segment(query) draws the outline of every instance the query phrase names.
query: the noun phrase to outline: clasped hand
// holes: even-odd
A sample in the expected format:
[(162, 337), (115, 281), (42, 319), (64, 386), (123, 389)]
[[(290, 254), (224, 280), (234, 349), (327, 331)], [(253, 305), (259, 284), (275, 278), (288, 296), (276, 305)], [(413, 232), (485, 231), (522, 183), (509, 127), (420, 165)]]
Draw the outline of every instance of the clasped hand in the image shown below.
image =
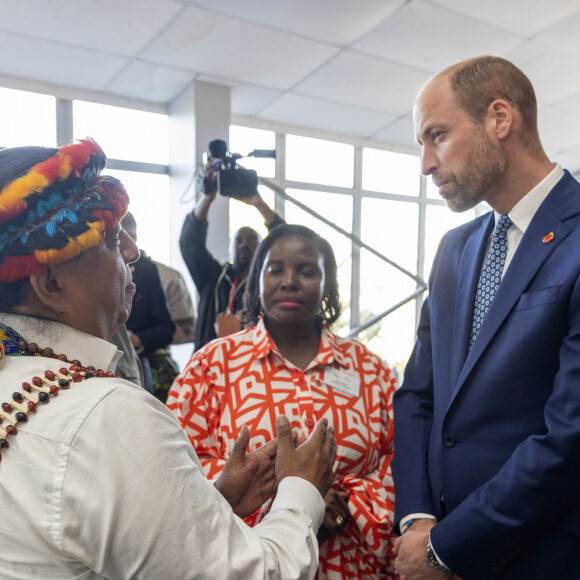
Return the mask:
[(246, 453), (250, 438), (249, 428), (244, 426), (215, 486), (230, 504), (236, 516), (245, 517), (255, 512), (275, 491), (279, 482), (284, 478), (290, 476), (300, 477), (312, 483), (324, 498), (332, 482), (332, 469), (336, 455), (336, 445), (333, 428), (329, 427), (326, 419), (320, 420), (310, 437), (306, 441), (293, 435), (287, 416), (282, 415), (277, 418), (277, 439), (269, 442), (251, 453)]

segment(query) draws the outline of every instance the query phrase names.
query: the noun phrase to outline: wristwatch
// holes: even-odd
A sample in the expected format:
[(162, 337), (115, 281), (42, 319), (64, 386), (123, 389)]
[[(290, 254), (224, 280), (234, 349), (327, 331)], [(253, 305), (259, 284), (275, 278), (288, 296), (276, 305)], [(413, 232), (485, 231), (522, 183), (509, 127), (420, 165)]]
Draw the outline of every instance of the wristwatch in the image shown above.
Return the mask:
[(426, 548), (426, 555), (428, 563), (435, 568), (443, 572), (449, 572), (449, 570), (444, 564), (440, 562), (432, 546), (430, 538)]

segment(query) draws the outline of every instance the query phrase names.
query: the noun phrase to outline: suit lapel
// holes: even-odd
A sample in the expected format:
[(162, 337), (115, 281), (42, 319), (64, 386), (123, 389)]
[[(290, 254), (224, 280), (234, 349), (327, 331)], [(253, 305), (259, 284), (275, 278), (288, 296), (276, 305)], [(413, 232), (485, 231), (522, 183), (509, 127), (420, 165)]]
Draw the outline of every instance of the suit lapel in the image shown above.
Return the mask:
[[(571, 232), (562, 220), (580, 211), (580, 199), (576, 183), (567, 173), (542, 204), (536, 213), (525, 233), (511, 261), (476, 339), (465, 360), (450, 401), (450, 406), (472, 370), (501, 325), (546, 259)], [(460, 320), (463, 326), (457, 329), (457, 334), (467, 341), (467, 334), (471, 326), (471, 320), (464, 317)], [(473, 302), (475, 291), (470, 285), (469, 299)], [(548, 242), (543, 241), (545, 236), (553, 231), (553, 238)], [(568, 187), (573, 185), (573, 191)], [(463, 352), (467, 351), (466, 344)]]

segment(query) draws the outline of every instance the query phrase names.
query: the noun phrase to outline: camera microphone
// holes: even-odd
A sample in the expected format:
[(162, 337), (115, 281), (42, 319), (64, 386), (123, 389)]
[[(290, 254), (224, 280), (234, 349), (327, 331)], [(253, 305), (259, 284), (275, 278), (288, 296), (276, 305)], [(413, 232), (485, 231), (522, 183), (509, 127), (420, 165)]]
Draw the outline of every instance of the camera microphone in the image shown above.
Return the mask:
[(225, 157), (227, 153), (227, 143), (223, 140), (218, 139), (212, 140), (209, 144), (209, 151), (212, 158), (220, 159)]
[[(206, 183), (207, 179), (204, 179), (204, 185), (206, 188), (206, 192), (215, 191), (216, 185), (221, 195), (235, 197), (249, 197), (257, 194), (258, 190), (258, 176), (255, 170), (245, 168), (237, 164), (238, 160), (245, 156), (235, 153), (229, 153), (226, 141), (219, 139), (214, 139), (209, 144), (209, 156), (214, 160), (212, 164), (217, 170), (216, 184)], [(276, 150), (256, 149), (244, 157), (267, 158), (276, 158)]]
[(276, 158), (276, 150), (264, 149), (255, 149), (246, 156), (247, 157), (262, 158)]

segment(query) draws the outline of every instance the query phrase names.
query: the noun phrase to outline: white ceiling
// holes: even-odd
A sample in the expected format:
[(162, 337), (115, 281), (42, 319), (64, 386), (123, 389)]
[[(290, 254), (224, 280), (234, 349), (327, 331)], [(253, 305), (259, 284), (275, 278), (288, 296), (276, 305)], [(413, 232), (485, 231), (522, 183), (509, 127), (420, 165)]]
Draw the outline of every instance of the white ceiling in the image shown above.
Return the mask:
[(574, 172), (580, 171), (580, 0), (345, 0), (31, 0), (0, 0), (0, 74), (5, 83), (26, 80), (120, 96), (166, 105), (194, 79), (224, 84), (232, 88), (232, 114), (380, 141), (414, 148), (411, 109), (415, 92), (432, 74), (459, 60), (483, 54), (505, 56), (525, 71), (536, 88), (540, 110), (540, 131), (549, 155)]

